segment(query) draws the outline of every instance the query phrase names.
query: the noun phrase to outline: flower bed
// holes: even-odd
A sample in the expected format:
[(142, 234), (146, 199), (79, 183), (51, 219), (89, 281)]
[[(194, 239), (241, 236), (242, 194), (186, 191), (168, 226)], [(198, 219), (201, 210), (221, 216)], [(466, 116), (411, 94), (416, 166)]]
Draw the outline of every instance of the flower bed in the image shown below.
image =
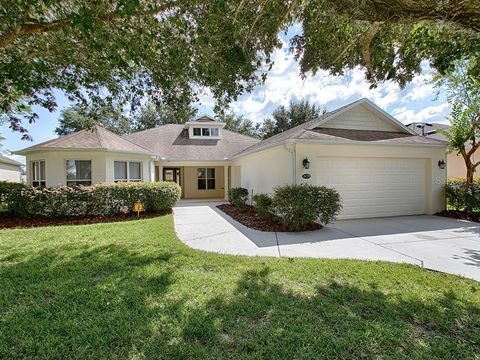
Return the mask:
[(322, 225), (315, 223), (311, 225), (301, 227), (294, 230), (289, 230), (282, 224), (278, 218), (274, 218), (272, 222), (260, 218), (258, 214), (257, 210), (254, 206), (246, 205), (242, 208), (237, 207), (229, 204), (223, 204), (216, 206), (222, 211), (240, 223), (250, 228), (261, 231), (270, 232), (286, 232), (290, 231), (295, 232), (312, 231), (321, 229)]
[(91, 216), (64, 217), (60, 218), (48, 218), (44, 217), (28, 218), (23, 218), (8, 216), (0, 217), (0, 229), (25, 228), (65, 225), (77, 225), (102, 223), (126, 221), (156, 217), (166, 215), (171, 213), (171, 209), (160, 211), (142, 212), (138, 219), (136, 213), (121, 214), (104, 216), (91, 215)]
[(480, 222), (480, 212), (469, 212), (458, 210), (445, 210), (436, 214), (436, 215), (446, 217), (471, 221), (476, 222)]

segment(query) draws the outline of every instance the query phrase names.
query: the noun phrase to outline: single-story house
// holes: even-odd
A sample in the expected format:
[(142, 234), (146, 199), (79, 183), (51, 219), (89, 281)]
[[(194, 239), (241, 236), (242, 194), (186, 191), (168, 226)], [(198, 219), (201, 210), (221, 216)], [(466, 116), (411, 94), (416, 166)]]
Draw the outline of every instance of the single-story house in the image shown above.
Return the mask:
[(174, 181), (182, 187), (183, 197), (187, 199), (205, 199), (226, 198), (228, 188), (242, 186), (255, 193), (271, 193), (276, 185), (308, 183), (335, 187), (341, 194), (343, 202), (342, 218), (354, 218), (435, 213), (444, 208), (443, 187), (446, 180), (446, 170), (442, 163), (445, 159), (447, 144), (443, 141), (420, 136), (367, 99), (361, 99), (265, 140), (259, 140), (223, 129), (225, 124), (205, 115), (187, 123), (165, 125), (120, 137), (98, 126), (36, 145), (16, 152), (26, 156), (28, 167), (28, 183), (35, 186), (69, 185), (124, 181)]
[[(439, 123), (427, 123), (429, 124), (421, 123), (413, 123), (406, 126), (415, 129), (418, 134), (431, 138), (448, 142), (448, 138), (437, 130), (449, 131), (451, 126)], [(456, 178), (465, 178), (467, 173), (465, 162), (461, 154), (454, 151), (449, 150), (447, 156), (447, 176), (449, 179)], [(476, 161), (480, 160), (480, 150), (477, 150), (472, 156), (472, 161)], [(476, 170), (475, 176), (480, 176), (478, 167)]]
[(23, 170), (23, 164), (19, 162), (4, 156), (0, 154), (0, 181), (15, 182), (22, 182)]

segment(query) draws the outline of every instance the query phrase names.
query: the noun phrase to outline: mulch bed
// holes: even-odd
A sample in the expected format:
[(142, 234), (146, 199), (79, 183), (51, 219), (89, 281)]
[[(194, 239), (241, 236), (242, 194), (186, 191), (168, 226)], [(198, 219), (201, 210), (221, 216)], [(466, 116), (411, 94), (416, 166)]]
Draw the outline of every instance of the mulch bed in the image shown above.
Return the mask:
[(228, 204), (221, 204), (216, 207), (240, 223), (252, 229), (267, 232), (295, 232), (312, 231), (321, 229), (323, 225), (316, 224), (298, 229), (293, 231), (286, 230), (286, 228), (277, 220), (271, 223), (267, 221), (260, 218), (259, 217), (255, 208), (255, 207), (247, 205), (244, 209), (240, 209), (232, 205)]
[[(105, 216), (86, 216), (76, 217), (54, 218), (21, 218), (4, 216), (0, 215), (0, 229), (19, 228), (26, 228), (63, 225), (78, 225), (115, 222), (137, 220), (137, 213), (130, 213), (128, 214), (124, 214)], [(155, 212), (141, 212), (139, 219), (152, 218), (172, 213), (171, 209)]]
[(480, 222), (480, 212), (477, 212), (471, 213), (463, 211), (455, 210), (444, 210), (442, 211), (437, 213), (436, 215), (458, 219), (466, 220), (476, 222)]

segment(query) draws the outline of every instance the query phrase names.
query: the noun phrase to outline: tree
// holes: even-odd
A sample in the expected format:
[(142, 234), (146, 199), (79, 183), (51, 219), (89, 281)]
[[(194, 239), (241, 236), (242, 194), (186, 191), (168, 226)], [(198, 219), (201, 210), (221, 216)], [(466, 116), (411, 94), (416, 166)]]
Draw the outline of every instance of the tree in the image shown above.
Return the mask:
[[(480, 49), (480, 22), (477, 15), (474, 21), (470, 16), (480, 13), (480, 3), (476, 1), (445, 1), (375, 0), (371, 1), (355, 0), (321, 0), (307, 2), (299, 11), (298, 18), (302, 25), (303, 31), (292, 39), (290, 46), (300, 64), (302, 76), (322, 70), (328, 70), (331, 74), (340, 75), (346, 70), (359, 66), (366, 70), (366, 78), (374, 86), (380, 82), (391, 79), (403, 87), (417, 74), (421, 72), (421, 61), (428, 60), (431, 66), (441, 73), (451, 70), (455, 61), (461, 58), (476, 57)], [(472, 73), (479, 74), (480, 68), (471, 68)]]
[(474, 162), (474, 153), (480, 148), (480, 83), (479, 79), (470, 75), (468, 70), (470, 66), (476, 65), (466, 61), (461, 61), (456, 63), (456, 68), (452, 71), (444, 75), (436, 75), (435, 80), (438, 87), (443, 86), (446, 90), (448, 100), (452, 108), (452, 111), (449, 119), (451, 124), (449, 131), (438, 131), (445, 135), (448, 139), (450, 149), (462, 155), (467, 169), (466, 176), (466, 181), (467, 185), (473, 182), (476, 168), (480, 166), (480, 161)]
[[(403, 86), (421, 71), (421, 60), (426, 60), (442, 74), (451, 70), (455, 61), (462, 58), (476, 58), (480, 52), (480, 3), (476, 0), (415, 1), (409, 0), (271, 0), (228, 0), (222, 1), (200, 0), (72, 0), (56, 1), (22, 0), (13, 1), (1, 0), (0, 17), (0, 113), (7, 116), (12, 129), (26, 133), (21, 120), (36, 121), (36, 112), (16, 113), (17, 104), (39, 105), (53, 111), (56, 107), (54, 89), (63, 90), (72, 101), (83, 102), (87, 99), (94, 104), (115, 102), (130, 103), (135, 109), (143, 100), (144, 96), (150, 97), (157, 104), (166, 104), (176, 110), (179, 104), (189, 104), (196, 100), (200, 89), (209, 88), (220, 107), (263, 81), (272, 64), (270, 54), (282, 44), (277, 34), (293, 24), (300, 24), (302, 29), (289, 44), (300, 64), (303, 77), (323, 69), (335, 74), (360, 66), (366, 69), (366, 78), (374, 85), (389, 78)], [(473, 76), (480, 74), (479, 65), (468, 69)]]
[(296, 102), (291, 101), (288, 109), (282, 105), (275, 109), (272, 114), (273, 119), (267, 118), (262, 125), (261, 130), (262, 136), (264, 139), (272, 136), (297, 126), (301, 124), (319, 117), (319, 116), (326, 111), (306, 100)]
[(197, 110), (190, 106), (185, 107), (182, 112), (176, 111), (166, 106), (157, 106), (152, 102), (147, 102), (146, 104), (142, 105), (134, 115), (132, 120), (133, 126), (133, 131), (140, 131), (166, 124), (181, 124), (191, 119), (196, 114)]
[[(268, 55), (280, 44), (276, 34), (284, 20), (289, 5), (275, 2), (237, 12), (239, 1), (183, 0), (72, 0), (56, 1), (24, 0), (13, 1), (0, 0), (0, 113), (7, 117), (12, 129), (26, 133), (22, 121), (35, 122), (39, 115), (34, 111), (19, 114), (15, 110), (18, 103), (41, 106), (51, 111), (56, 109), (55, 89), (65, 92), (69, 99), (77, 103), (91, 102), (96, 106), (102, 103), (129, 103), (136, 109), (146, 96), (158, 105), (167, 104), (174, 110), (195, 100), (200, 89), (208, 88), (221, 106), (262, 81), (271, 61)], [(262, 36), (247, 37), (245, 33), (251, 31), (253, 24)]]
[(220, 120), (226, 123), (225, 129), (248, 136), (257, 138), (260, 137), (259, 130), (261, 124), (256, 124), (250, 119), (246, 118), (242, 115), (236, 115), (233, 113), (228, 113), (220, 116)]
[(132, 130), (131, 123), (129, 117), (125, 115), (121, 106), (108, 106), (97, 108), (99, 107), (88, 106), (84, 108), (78, 105), (73, 106), (62, 109), (59, 119), (59, 124), (55, 130), (56, 135), (66, 135), (85, 129), (89, 129), (97, 124), (119, 135), (123, 135), (131, 132)]

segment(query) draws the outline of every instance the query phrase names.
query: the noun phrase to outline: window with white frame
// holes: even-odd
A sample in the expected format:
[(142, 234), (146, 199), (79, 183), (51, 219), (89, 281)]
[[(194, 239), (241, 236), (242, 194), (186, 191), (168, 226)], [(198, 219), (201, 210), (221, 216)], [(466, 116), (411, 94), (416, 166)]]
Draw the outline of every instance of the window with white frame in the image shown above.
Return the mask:
[(32, 161), (31, 164), (31, 170), (32, 186), (42, 188), (46, 187), (46, 180), (45, 165), (45, 161), (41, 160), (39, 161)]
[(219, 135), (219, 128), (198, 127), (194, 127), (196, 128), (193, 128), (193, 136), (206, 137), (218, 137)]
[(215, 168), (199, 168), (197, 169), (198, 175), (197, 186), (198, 190), (214, 190), (216, 185), (215, 182)]
[(142, 169), (141, 162), (131, 161), (114, 161), (114, 182), (142, 182)]
[(87, 185), (91, 185), (92, 181), (92, 164), (91, 160), (66, 160), (66, 182), (67, 186)]

